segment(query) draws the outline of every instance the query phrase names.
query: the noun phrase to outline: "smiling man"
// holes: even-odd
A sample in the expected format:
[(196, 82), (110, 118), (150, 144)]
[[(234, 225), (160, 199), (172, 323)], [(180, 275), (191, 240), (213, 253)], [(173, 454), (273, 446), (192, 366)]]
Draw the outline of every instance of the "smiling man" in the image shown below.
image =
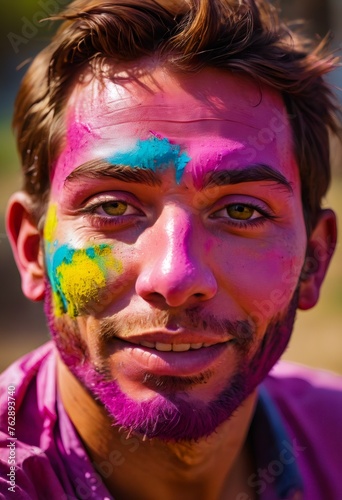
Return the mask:
[[(339, 497), (341, 464), (337, 442), (342, 411), (341, 382), (337, 377), (280, 364), (269, 374), (285, 349), (291, 335), (297, 308), (308, 309), (315, 305), (336, 241), (335, 213), (320, 206), (330, 180), (328, 131), (336, 132), (335, 105), (323, 77), (337, 62), (320, 48), (310, 49), (278, 22), (274, 10), (261, 0), (172, 2), (76, 0), (61, 17), (65, 20), (51, 44), (32, 63), (18, 95), (14, 120), (25, 178), (24, 190), (13, 195), (8, 207), (8, 228), (25, 295), (32, 300), (44, 300), (52, 341), (11, 366), (1, 377), (6, 394), (1, 403), (3, 417), (0, 492), (16, 498), (159, 500), (323, 499)], [(16, 419), (7, 424), (8, 408)]]

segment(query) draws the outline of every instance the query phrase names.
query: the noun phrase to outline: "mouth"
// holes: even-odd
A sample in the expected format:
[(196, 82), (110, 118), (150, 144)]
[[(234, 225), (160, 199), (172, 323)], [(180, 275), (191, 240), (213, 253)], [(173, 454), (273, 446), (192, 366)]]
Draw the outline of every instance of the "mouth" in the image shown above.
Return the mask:
[(143, 347), (161, 352), (184, 352), (198, 350), (215, 346), (219, 344), (224, 344), (235, 339), (232, 335), (220, 336), (216, 335), (213, 333), (206, 333), (180, 328), (176, 331), (171, 331), (167, 329), (150, 330), (136, 334), (132, 334), (126, 337), (117, 337), (116, 339), (124, 342), (132, 347)]
[[(159, 339), (153, 342), (151, 338), (140, 338), (143, 336), (127, 339), (115, 339), (113, 347), (115, 352), (120, 355), (120, 359), (130, 375), (139, 377), (142, 372), (144, 374), (149, 373), (157, 375), (182, 376), (192, 376), (214, 367), (221, 360), (223, 356), (227, 356), (228, 351), (234, 356), (232, 348), (235, 342), (235, 339), (222, 340), (218, 341), (202, 339), (206, 341), (187, 342), (183, 335), (178, 336), (176, 335), (173, 342), (166, 342), (171, 336), (159, 333)], [(150, 333), (144, 337), (152, 337)]]
[(191, 350), (196, 350), (200, 349), (204, 347), (210, 347), (215, 344), (207, 342), (193, 343), (170, 343), (154, 342), (142, 341), (136, 345), (138, 345), (159, 351), (163, 352), (167, 352), (171, 351), (176, 352), (185, 352)]

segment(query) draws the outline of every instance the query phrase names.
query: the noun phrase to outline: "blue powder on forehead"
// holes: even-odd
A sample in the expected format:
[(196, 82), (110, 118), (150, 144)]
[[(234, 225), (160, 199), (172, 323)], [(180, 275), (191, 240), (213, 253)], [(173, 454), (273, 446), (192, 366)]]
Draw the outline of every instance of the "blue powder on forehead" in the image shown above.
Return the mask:
[(154, 136), (144, 140), (138, 140), (133, 149), (128, 151), (118, 152), (107, 159), (109, 163), (128, 166), (135, 168), (149, 169), (154, 171), (163, 170), (170, 167), (174, 167), (176, 171), (176, 180), (178, 184), (182, 177), (185, 168), (187, 164), (191, 159), (186, 152), (182, 151), (180, 146), (175, 144), (171, 144), (167, 138), (159, 138)]

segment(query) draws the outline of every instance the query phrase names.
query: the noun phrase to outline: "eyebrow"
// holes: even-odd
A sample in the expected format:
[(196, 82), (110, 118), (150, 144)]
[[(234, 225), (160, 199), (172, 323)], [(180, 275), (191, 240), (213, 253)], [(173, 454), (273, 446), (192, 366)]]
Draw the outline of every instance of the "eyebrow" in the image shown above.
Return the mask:
[[(75, 168), (67, 177), (64, 182), (65, 186), (78, 181), (82, 178), (99, 179), (108, 177), (129, 183), (137, 183), (152, 186), (160, 186), (162, 182), (160, 176), (155, 172), (149, 169), (138, 167), (133, 168), (129, 166), (112, 164), (104, 160), (97, 159), (85, 163)], [(245, 168), (216, 171), (209, 172), (205, 177), (200, 190), (207, 188), (253, 182), (272, 182), (292, 194), (293, 190), (292, 184), (277, 170), (265, 164), (255, 164)]]
[(255, 164), (242, 169), (222, 170), (208, 173), (204, 180), (202, 189), (216, 186), (220, 186), (250, 182), (259, 182), (261, 181), (277, 183), (280, 187), (284, 187), (289, 193), (293, 194), (293, 188), (291, 183), (277, 170), (265, 164)]
[(99, 179), (108, 177), (129, 183), (138, 183), (153, 186), (159, 186), (162, 182), (160, 176), (150, 169), (141, 168), (137, 167), (133, 168), (129, 166), (112, 164), (104, 160), (92, 160), (75, 168), (65, 179), (64, 184), (66, 186), (71, 183), (78, 181), (83, 178), (94, 179)]

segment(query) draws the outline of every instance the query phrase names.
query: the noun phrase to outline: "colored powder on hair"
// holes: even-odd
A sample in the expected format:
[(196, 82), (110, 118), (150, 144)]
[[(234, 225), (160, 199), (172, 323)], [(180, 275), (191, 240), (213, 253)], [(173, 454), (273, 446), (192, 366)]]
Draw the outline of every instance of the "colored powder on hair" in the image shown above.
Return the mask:
[(163, 170), (173, 165), (176, 171), (176, 180), (179, 184), (185, 168), (187, 164), (191, 159), (186, 152), (182, 152), (180, 146), (175, 144), (171, 144), (167, 138), (161, 138), (154, 136), (144, 140), (138, 140), (134, 148), (129, 151), (118, 152), (107, 159), (109, 163), (128, 166), (135, 168), (149, 169), (154, 171)]
[(50, 259), (48, 267), (53, 294), (54, 312), (56, 316), (60, 316), (66, 312), (72, 319), (83, 312), (90, 303), (99, 300), (100, 296), (100, 292), (106, 285), (106, 279), (109, 271), (111, 270), (119, 274), (122, 270), (122, 265), (113, 255), (113, 250), (109, 245), (104, 244), (84, 249), (75, 249), (65, 245), (58, 248)]

